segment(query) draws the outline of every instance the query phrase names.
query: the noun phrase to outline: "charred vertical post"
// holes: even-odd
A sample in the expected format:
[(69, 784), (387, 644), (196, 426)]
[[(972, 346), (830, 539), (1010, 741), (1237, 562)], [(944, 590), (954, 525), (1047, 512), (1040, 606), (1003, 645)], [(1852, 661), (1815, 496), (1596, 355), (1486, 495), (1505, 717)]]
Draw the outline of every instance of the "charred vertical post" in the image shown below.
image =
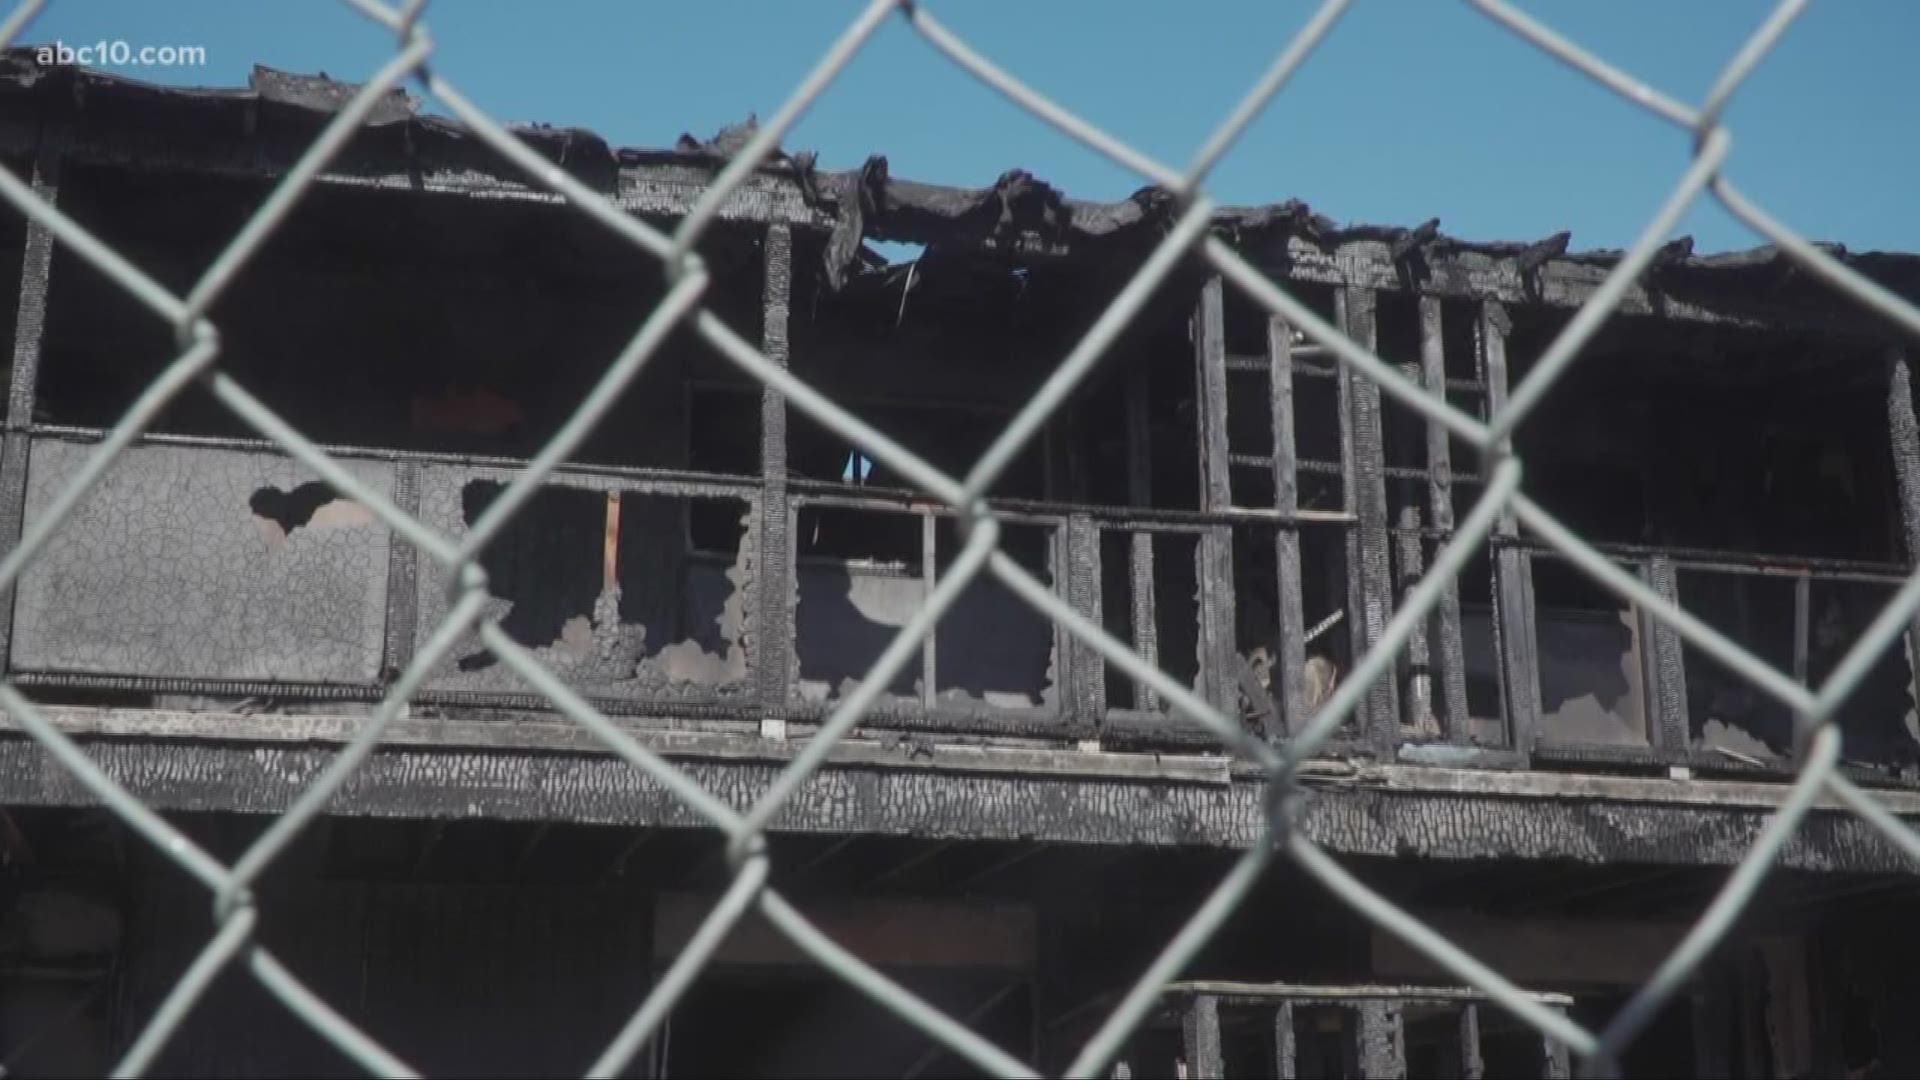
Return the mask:
[[(1655, 730), (1649, 733), (1656, 746), (1672, 753), (1684, 752), (1691, 747), (1683, 641), (1678, 632), (1646, 612), (1642, 612), (1642, 639), (1651, 643), (1652, 663), (1655, 692), (1653, 705), (1657, 710)], [(1657, 555), (1647, 564), (1647, 585), (1670, 603), (1679, 604), (1677, 573), (1671, 558)]]
[[(415, 545), (395, 535), (390, 542), (384, 655), (383, 666), (387, 677), (397, 677), (413, 660), (417, 644), (419, 552)], [(420, 512), (420, 482), (422, 467), (418, 462), (402, 461), (394, 465), (392, 501), (403, 513), (417, 517)]]
[[(1064, 680), (1060, 697), (1070, 730), (1089, 736), (1101, 729), (1106, 715), (1104, 661), (1092, 645), (1056, 626), (1056, 648), (1061, 656)], [(1065, 557), (1064, 576), (1069, 604), (1096, 626), (1103, 625), (1101, 551), (1099, 531), (1089, 514), (1077, 513), (1070, 516), (1063, 531)]]
[(1275, 1010), (1274, 1024), (1275, 1068), (1274, 1075), (1280, 1080), (1295, 1080), (1298, 1072), (1294, 1009), (1293, 1001), (1282, 1001)]
[[(1271, 684), (1279, 708), (1268, 737), (1275, 738), (1303, 727), (1307, 720), (1304, 694), (1305, 672), (1305, 637), (1301, 537), (1298, 523), (1282, 521), (1275, 530), (1276, 556), (1278, 641)], [(1268, 338), (1275, 508), (1283, 517), (1298, 512), (1298, 482), (1293, 387), (1293, 329), (1277, 316), (1269, 319)]]
[[(1341, 380), (1349, 507), (1356, 519), (1347, 539), (1348, 598), (1356, 660), (1374, 647), (1383, 634), (1391, 609), (1390, 559), (1380, 387), (1369, 378), (1343, 364)], [(1359, 346), (1373, 353), (1377, 348), (1376, 292), (1348, 286), (1336, 293), (1336, 314), (1342, 331)], [(1372, 741), (1390, 755), (1399, 741), (1397, 689), (1391, 676), (1385, 675), (1369, 690), (1365, 730)]]
[[(1197, 370), (1197, 416), (1199, 423), (1202, 510), (1216, 513), (1232, 507), (1228, 442), (1223, 280), (1215, 274), (1203, 286), (1193, 325)], [(1238, 680), (1234, 676), (1236, 653), (1231, 526), (1207, 526), (1201, 537), (1197, 553), (1198, 608), (1200, 615), (1200, 681), (1205, 698), (1230, 715), (1237, 715)]]
[(1397, 1002), (1380, 998), (1363, 1002), (1357, 1006), (1360, 1074), (1368, 1080), (1403, 1080), (1407, 1075), (1402, 1006)]
[(1811, 577), (1808, 573), (1802, 572), (1794, 577), (1794, 631), (1792, 662), (1792, 674), (1795, 680), (1804, 684), (1809, 677), (1810, 655)]
[[(787, 490), (787, 411), (784, 396), (770, 385), (762, 390), (761, 427), (761, 498), (755, 610), (753, 619), (760, 713), (764, 721), (780, 721), (786, 716), (793, 651), (795, 556), (791, 525), (793, 518)], [(764, 242), (762, 354), (784, 368), (790, 361), (788, 333), (792, 275), (792, 238), (789, 225), (769, 225)]]
[[(1153, 504), (1149, 368), (1143, 363), (1136, 363), (1127, 370), (1125, 389), (1127, 430), (1126, 436), (1129, 500), (1132, 505), (1145, 508)], [(1130, 581), (1132, 645), (1137, 653), (1149, 664), (1158, 666), (1158, 647), (1155, 606), (1152, 533), (1143, 531), (1130, 534)], [(1133, 706), (1142, 712), (1157, 709), (1152, 691), (1143, 681), (1134, 680)]]
[(1463, 1007), (1459, 1019), (1459, 1040), (1461, 1057), (1459, 1068), (1462, 1080), (1482, 1080), (1485, 1073), (1485, 1063), (1482, 1051), (1478, 1004), (1468, 1003)]
[[(938, 583), (937, 560), (937, 518), (932, 514), (922, 514), (922, 579), (926, 597), (930, 598)], [(937, 699), (937, 668), (936, 633), (928, 633), (922, 643), (922, 706), (930, 715), (935, 708)]]
[[(1905, 352), (1896, 350), (1889, 356), (1888, 407), (1890, 442), (1899, 493), (1905, 552), (1910, 563), (1920, 564), (1920, 423), (1916, 419), (1910, 366)], [(1909, 666), (1916, 680), (1920, 680), (1920, 618), (1909, 626), (1907, 637)], [(1909, 686), (1916, 708), (1920, 710), (1920, 682)]]
[[(1150, 665), (1158, 666), (1159, 660), (1155, 584), (1153, 532), (1143, 530), (1130, 533), (1131, 623), (1134, 650)], [(1154, 693), (1145, 681), (1134, 680), (1134, 707), (1145, 712), (1159, 708)]]
[[(1451, 741), (1464, 744), (1470, 741), (1460, 595), (1457, 579), (1448, 581), (1438, 606), (1436, 632), (1431, 651), (1437, 653), (1440, 699), (1446, 735)], [(1427, 459), (1429, 474), (1429, 518), (1434, 529), (1443, 537), (1450, 537), (1456, 525), (1453, 501), (1453, 473), (1450, 433), (1436, 420), (1427, 421)], [(1444, 346), (1443, 304), (1438, 297), (1424, 296), (1419, 300), (1423, 381), (1429, 393), (1441, 400), (1447, 400), (1447, 376)]]
[[(38, 368), (41, 360), (54, 242), (52, 231), (37, 218), (27, 220), (3, 444), (0, 448), (0, 540), (10, 552), (23, 531), (33, 417), (37, 396)], [(65, 128), (56, 124), (43, 131), (34, 162), (31, 184), (34, 194), (51, 206), (57, 201)], [(10, 585), (0, 592), (0, 674), (10, 667), (14, 588)]]
[(1217, 1080), (1224, 1077), (1224, 1063), (1222, 1051), (1218, 999), (1211, 994), (1196, 994), (1191, 998), (1182, 1020), (1183, 1055), (1188, 1065), (1188, 1076), (1197, 1080)]
[[(1534, 640), (1530, 562), (1527, 552), (1514, 544), (1519, 529), (1514, 515), (1503, 512), (1494, 530), (1495, 620), (1498, 650), (1503, 668), (1504, 699), (1512, 744), (1524, 753), (1531, 750), (1536, 734), (1539, 710)], [(1498, 416), (1506, 406), (1509, 373), (1506, 340), (1511, 328), (1510, 316), (1498, 301), (1485, 301), (1476, 324), (1476, 337), (1486, 373), (1490, 413)], [(1511, 453), (1510, 438), (1497, 447), (1497, 457)]]
[[(1431, 647), (1428, 624), (1418, 624), (1409, 636), (1405, 653), (1408, 676), (1405, 686), (1404, 721), (1414, 735), (1435, 736), (1441, 734), (1435, 723)], [(1394, 535), (1397, 598), (1404, 603), (1424, 575), (1423, 524), (1418, 506), (1406, 505), (1399, 508)]]
[[(1570, 1055), (1568, 1047), (1551, 1036), (1543, 1034), (1541, 1047), (1542, 1059), (1542, 1069), (1541, 1076), (1546, 1080), (1570, 1080), (1572, 1074)], [(1704, 1075), (1725, 1075), (1717, 1072)], [(1555, 1010), (1564, 1014), (1564, 1008)]]

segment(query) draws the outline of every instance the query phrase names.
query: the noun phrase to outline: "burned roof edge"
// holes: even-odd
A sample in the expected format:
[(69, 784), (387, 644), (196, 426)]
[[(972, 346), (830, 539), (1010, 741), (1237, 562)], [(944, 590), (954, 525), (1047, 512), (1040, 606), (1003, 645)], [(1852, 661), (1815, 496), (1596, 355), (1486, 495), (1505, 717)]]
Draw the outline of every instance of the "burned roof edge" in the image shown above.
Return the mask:
[[(893, 178), (882, 155), (840, 173), (820, 171), (813, 152), (779, 152), (721, 206), (721, 221), (788, 223), (826, 235), (823, 270), (833, 286), (857, 270), (865, 239), (981, 246), (1036, 256), (1143, 251), (1172, 227), (1180, 207), (1169, 192), (1149, 187), (1112, 203), (1075, 200), (1025, 170), (1009, 170), (985, 188), (961, 188)], [(30, 45), (0, 51), (0, 154), (32, 155), (51, 122), (67, 156), (91, 162), (259, 176), (282, 174), (358, 87), (321, 75), (298, 75), (256, 65), (246, 88), (172, 88), (90, 69), (42, 66)], [(1584, 302), (1625, 254), (1616, 250), (1571, 251), (1569, 232), (1534, 241), (1479, 242), (1447, 236), (1435, 218), (1414, 227), (1338, 224), (1296, 199), (1266, 206), (1221, 208), (1213, 214), (1212, 230), (1257, 265), (1292, 279), (1507, 302), (1573, 306)], [(336, 158), (325, 183), (556, 202), (452, 119), (421, 113), (417, 98), (395, 89), (375, 107), (358, 139)], [(1752, 325), (1808, 323), (1859, 334), (1858, 320), (1825, 304), (1782, 303), (1810, 279), (1777, 247), (1695, 256), (1690, 237), (1666, 244), (1620, 305), (1623, 312)], [(508, 125), (536, 152), (632, 213), (671, 218), (689, 211), (718, 171), (754, 133), (752, 118), (706, 141), (685, 136), (671, 149), (616, 148), (591, 131), (540, 124)], [(1920, 298), (1920, 254), (1849, 251), (1823, 243), (1828, 253), (1900, 295)]]

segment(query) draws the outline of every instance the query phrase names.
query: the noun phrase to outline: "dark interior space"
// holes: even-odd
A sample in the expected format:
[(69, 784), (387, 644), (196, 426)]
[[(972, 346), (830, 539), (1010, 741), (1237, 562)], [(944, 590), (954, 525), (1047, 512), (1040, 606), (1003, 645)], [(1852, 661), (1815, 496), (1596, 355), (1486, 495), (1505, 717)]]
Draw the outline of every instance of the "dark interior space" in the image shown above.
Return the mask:
[[(1757, 332), (1622, 316), (1601, 331), (1516, 433), (1516, 448), (1528, 467), (1528, 491), (1565, 524), (1589, 539), (1666, 547), (1887, 562), (1899, 559), (1887, 428), (1885, 364), (1858, 346), (1788, 331)], [(1509, 351), (1517, 387), (1563, 323), (1560, 313), (1517, 312)]]
[[(421, 197), (323, 186), (311, 191), (210, 312), (223, 334), (222, 367), (293, 426), (321, 443), (513, 458), (529, 457), (554, 434), (637, 331), (665, 289), (657, 261), (561, 206)], [(176, 354), (167, 326), (63, 247), (55, 252), (40, 390), (41, 423), (107, 428)], [(184, 294), (269, 192), (257, 182), (75, 165), (63, 177), (61, 207), (163, 284)], [(716, 353), (684, 329), (669, 338), (574, 458), (586, 462), (663, 467), (684, 465), (682, 380), (721, 367)], [(722, 229), (701, 249), (716, 277), (705, 303), (743, 336), (758, 341), (761, 319), (759, 242)], [(258, 436), (197, 386), (179, 397), (154, 427), (161, 432), (248, 438)]]

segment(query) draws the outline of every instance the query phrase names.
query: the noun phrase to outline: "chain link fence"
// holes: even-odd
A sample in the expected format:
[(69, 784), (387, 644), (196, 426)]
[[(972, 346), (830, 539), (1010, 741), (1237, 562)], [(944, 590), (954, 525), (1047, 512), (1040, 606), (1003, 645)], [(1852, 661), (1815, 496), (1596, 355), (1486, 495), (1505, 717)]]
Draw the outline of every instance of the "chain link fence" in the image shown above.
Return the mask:
[[(1723, 173), (1732, 141), (1720, 118), (1730, 98), (1792, 25), (1805, 0), (1781, 2), (1733, 58), (1700, 106), (1675, 101), (1499, 0), (1466, 0), (1477, 13), (1694, 137), (1671, 193), (1631, 248), (1489, 420), (1476, 419), (1410, 383), (1207, 232), (1216, 205), (1203, 190), (1208, 173), (1335, 27), (1351, 0), (1327, 0), (1182, 170), (1167, 167), (1069, 112), (999, 68), (911, 0), (874, 0), (838, 39), (780, 109), (730, 161), (670, 235), (628, 215), (523, 145), (436, 69), (421, 0), (394, 9), (374, 0), (346, 0), (351, 8), (395, 34), (397, 53), (354, 95), (185, 297), (173, 294), (0, 168), (0, 195), (174, 327), (180, 353), (122, 417), (79, 474), (0, 562), (0, 587), (11, 586), (115, 460), (178, 394), (198, 382), (258, 432), (373, 512), (444, 572), (452, 607), (386, 698), (316, 781), (230, 866), (217, 861), (110, 778), (13, 686), (0, 684), (0, 705), (121, 819), (212, 891), (218, 930), (127, 1051), (117, 1073), (136, 1076), (152, 1064), (220, 971), (237, 962), (323, 1037), (374, 1073), (411, 1076), (411, 1069), (312, 993), (253, 937), (259, 916), (249, 887), (372, 752), (408, 698), (482, 613), (490, 593), (476, 557), (585, 438), (672, 332), (689, 325), (731, 362), (959, 513), (965, 547), (923, 606), (755, 805), (738, 813), (629, 736), (562, 683), (496, 624), (477, 628), (487, 647), (557, 708), (726, 834), (733, 881), (675, 961), (589, 1070), (591, 1076), (617, 1075), (654, 1034), (738, 919), (752, 907), (823, 967), (993, 1075), (1033, 1076), (1031, 1069), (834, 944), (768, 885), (767, 824), (852, 729), (972, 580), (988, 573), (1267, 773), (1265, 830), (1117, 1005), (1066, 1071), (1088, 1077), (1108, 1068), (1164, 990), (1231, 914), (1274, 858), (1290, 858), (1351, 906), (1603, 1073), (1731, 927), (1816, 799), (1830, 793), (1920, 863), (1920, 837), (1836, 771), (1841, 735), (1828, 719), (1920, 612), (1920, 574), (1906, 582), (1820, 689), (1808, 689), (1626, 573), (1527, 497), (1509, 438), (1606, 320), (1690, 206), (1705, 194), (1864, 309), (1920, 337), (1920, 310), (1848, 269), (1746, 199)], [(1365, 886), (1294, 828), (1295, 766), (1325, 744), (1381, 676), (1496, 524), (1509, 515), (1581, 569), (1792, 710), (1808, 740), (1798, 777), (1756, 842), (1681, 943), (1606, 1027), (1596, 1033), (1543, 1005)], [(999, 528), (983, 496), (1179, 263), (1196, 252), (1232, 286), (1378, 384), (1382, 390), (1485, 453), (1491, 465), (1483, 495), (1352, 673), (1313, 720), (1283, 748), (1266, 744), (1073, 609), (998, 548)], [(711, 277), (693, 248), (720, 209), (888, 18), (901, 19), (960, 68), (1051, 125), (1176, 196), (1180, 216), (1154, 252), (965, 477), (951, 477), (899, 446), (771, 361), (701, 305)], [(347, 471), (219, 368), (220, 330), (205, 316), (386, 93), (412, 77), (504, 159), (664, 265), (672, 286), (567, 422), (457, 544), (429, 529)], [(28, 0), (0, 26), (0, 45), (12, 43), (45, 3)]]

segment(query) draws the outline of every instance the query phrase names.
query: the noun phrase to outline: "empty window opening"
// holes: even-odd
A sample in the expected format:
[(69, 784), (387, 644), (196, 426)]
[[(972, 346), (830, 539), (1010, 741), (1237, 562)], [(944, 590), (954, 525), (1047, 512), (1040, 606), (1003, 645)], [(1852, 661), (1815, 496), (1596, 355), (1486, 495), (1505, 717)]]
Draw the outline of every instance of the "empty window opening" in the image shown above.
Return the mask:
[[(1659, 320), (1624, 318), (1608, 324), (1516, 433), (1516, 448), (1528, 467), (1528, 491), (1566, 524), (1591, 539), (1693, 549), (1884, 561), (1898, 558), (1886, 422), (1884, 367), (1852, 346), (1789, 331), (1761, 333)], [(1510, 343), (1518, 383), (1564, 321), (1565, 315), (1520, 311)]]
[(1532, 564), (1542, 741), (1565, 745), (1610, 745), (1647, 746), (1649, 742), (1639, 614), (1569, 564), (1549, 556), (1535, 556)]
[[(925, 526), (923, 515), (906, 511), (865, 511), (802, 504), (799, 514), (796, 627), (795, 649), (801, 698), (812, 702), (851, 693), (914, 614), (925, 604), (927, 593), (924, 577)], [(887, 694), (913, 698), (922, 687), (921, 664), (917, 655), (888, 683)]]
[[(1484, 548), (1468, 562), (1457, 579), (1461, 605), (1461, 641), (1471, 740), (1480, 745), (1498, 746), (1507, 744), (1502, 673), (1494, 616), (1492, 560)], [(1436, 542), (1432, 549), (1435, 556), (1440, 545)]]
[[(1691, 644), (1683, 642), (1682, 653), (1687, 685), (1688, 713), (1692, 737), (1705, 749), (1721, 752), (1733, 760), (1771, 759), (1792, 749), (1794, 736), (1791, 710)], [(1682, 569), (1677, 573), (1678, 600), (1684, 608), (1781, 671), (1791, 673), (1795, 668), (1795, 588), (1792, 580), (1743, 574)]]
[[(964, 706), (980, 703), (999, 708), (1041, 708), (1055, 705), (1056, 633), (1052, 621), (1016, 594), (992, 573), (984, 569), (961, 593), (934, 632), (936, 705)], [(999, 548), (1049, 589), (1057, 589), (1055, 548), (1058, 531), (1035, 525), (1002, 524)], [(955, 520), (942, 517), (936, 527), (936, 573), (944, 578), (962, 547)]]
[[(209, 312), (224, 336), (220, 367), (293, 426), (322, 443), (513, 458), (530, 457), (560, 428), (635, 334), (665, 285), (658, 263), (561, 207), (329, 188), (313, 190)], [(170, 327), (63, 246), (54, 255), (41, 385), (42, 423), (108, 427), (177, 354)], [(62, 208), (169, 287), (185, 290), (268, 195), (263, 183), (74, 165), (62, 179)], [(692, 331), (681, 330), (666, 341), (575, 455), (577, 461), (681, 468), (685, 463), (681, 384), (688, 375), (723, 363)], [(724, 229), (701, 249), (718, 278), (707, 299), (730, 326), (756, 328), (760, 320), (758, 249), (742, 234)], [(155, 426), (159, 432), (246, 438), (259, 434), (197, 386), (169, 405)]]
[[(746, 673), (744, 638), (747, 535), (751, 523), (743, 501), (702, 500), (632, 491), (607, 492), (551, 486), (541, 489), (481, 553), (501, 629), (568, 679), (591, 687), (697, 685), (715, 686), (740, 681)], [(458, 672), (509, 681), (503, 688), (518, 689), (517, 679), (477, 640), (454, 660)], [(474, 480), (462, 487), (463, 519), (471, 527), (505, 487), (493, 480)], [(689, 503), (714, 505), (702, 515), (709, 551), (689, 551)], [(721, 541), (722, 508), (730, 508), (735, 525), (730, 546)]]
[[(1843, 734), (1843, 757), (1850, 762), (1911, 770), (1920, 765), (1920, 721), (1916, 721), (1912, 671), (1903, 642), (1895, 641), (1838, 709), (1835, 718)], [(1814, 580), (1808, 589), (1808, 682), (1814, 686), (1821, 686), (1875, 617), (1890, 603), (1898, 587), (1892, 584)]]

